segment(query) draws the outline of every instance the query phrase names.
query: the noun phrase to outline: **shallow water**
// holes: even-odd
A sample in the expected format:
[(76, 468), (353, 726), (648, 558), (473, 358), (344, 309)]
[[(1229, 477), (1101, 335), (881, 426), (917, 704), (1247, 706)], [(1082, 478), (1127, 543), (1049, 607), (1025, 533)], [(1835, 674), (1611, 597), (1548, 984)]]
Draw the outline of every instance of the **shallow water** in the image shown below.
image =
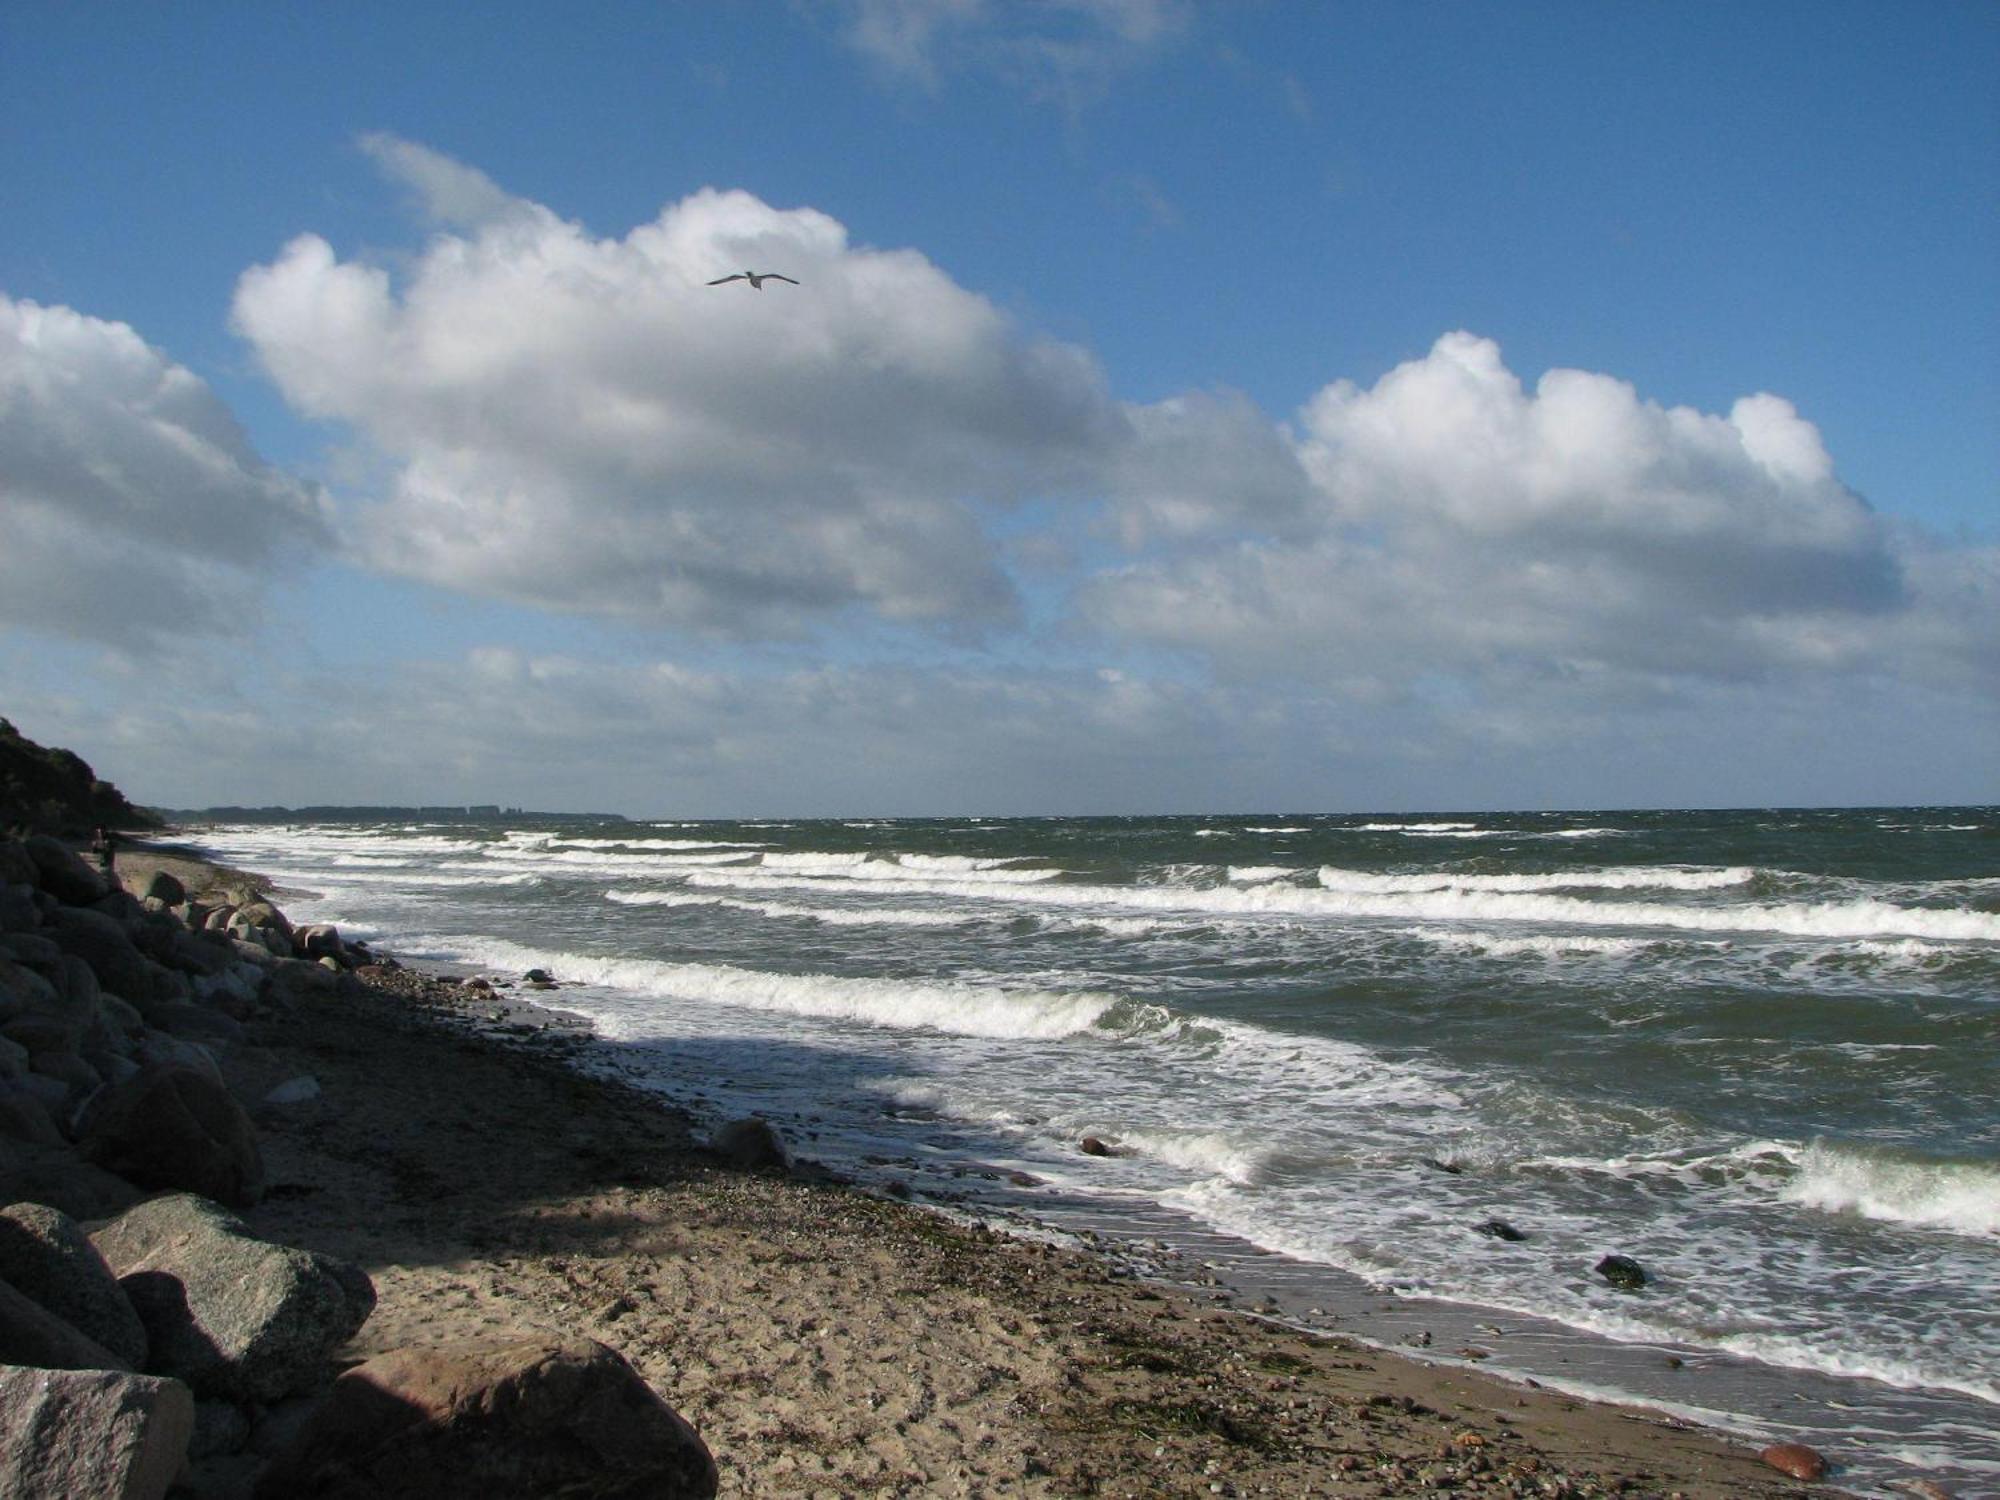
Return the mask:
[[(559, 975), (564, 1007), (585, 1014), (656, 1087), (712, 1112), (766, 1111), (824, 1160), (937, 1197), (977, 1193), (994, 1208), (1183, 1243), (1274, 1292), (1290, 1313), (1339, 1305), (1344, 1329), (1403, 1339), (1409, 1318), (1466, 1329), (1499, 1363), (1641, 1394), (1668, 1349), (1714, 1373), (1688, 1407), (1761, 1426), (1864, 1434), (1874, 1457), (1847, 1479), (1892, 1476), (1898, 1455), (1967, 1485), (2000, 1485), (2000, 810), (1955, 808), (1676, 813), (625, 824), (549, 821), (211, 830), (200, 840), (212, 854), (317, 894), (292, 908), (407, 954)], [(1649, 1286), (1620, 1292), (1591, 1269), (1613, 1251), (1645, 1265)], [(1527, 1236), (1512, 1242), (1480, 1230), (1498, 1218)], [(1120, 1154), (1081, 1155), (1088, 1134)]]

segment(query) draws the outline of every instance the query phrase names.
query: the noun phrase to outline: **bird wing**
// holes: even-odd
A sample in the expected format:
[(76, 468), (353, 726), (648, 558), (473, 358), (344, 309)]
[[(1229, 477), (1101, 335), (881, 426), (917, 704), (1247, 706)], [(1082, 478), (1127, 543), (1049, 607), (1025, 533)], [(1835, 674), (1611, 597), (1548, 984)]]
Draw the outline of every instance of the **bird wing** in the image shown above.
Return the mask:
[(788, 282), (790, 284), (797, 285), (802, 284), (793, 278), (777, 273), (766, 273), (764, 279), (776, 279)]
[(713, 286), (735, 281), (749, 279), (746, 273), (737, 273), (708, 282), (707, 285)]

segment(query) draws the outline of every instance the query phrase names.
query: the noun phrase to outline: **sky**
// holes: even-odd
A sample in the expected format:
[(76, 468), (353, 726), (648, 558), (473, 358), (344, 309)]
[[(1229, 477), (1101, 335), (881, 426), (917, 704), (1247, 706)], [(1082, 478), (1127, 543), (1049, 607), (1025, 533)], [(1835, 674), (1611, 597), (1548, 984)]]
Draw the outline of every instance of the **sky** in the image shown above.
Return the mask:
[[(2000, 802), (2000, 6), (1771, 0), (1747, 6), (1138, 0), (808, 0), (706, 5), (122, 5), (15, 0), (0, 13), (0, 713), (150, 804), (485, 803), (662, 818), (1895, 804)], [(793, 282), (708, 284), (747, 269)]]

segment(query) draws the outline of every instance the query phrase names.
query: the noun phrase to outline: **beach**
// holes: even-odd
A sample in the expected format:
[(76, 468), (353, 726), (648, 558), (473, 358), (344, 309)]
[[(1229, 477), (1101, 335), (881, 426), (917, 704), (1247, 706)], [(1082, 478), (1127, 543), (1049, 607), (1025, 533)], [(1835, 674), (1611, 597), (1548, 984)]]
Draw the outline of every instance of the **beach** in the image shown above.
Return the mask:
[[(1745, 1443), (1645, 1411), (1602, 1405), (1290, 1328), (1218, 1303), (1215, 1293), (1134, 1278), (1114, 1258), (1004, 1235), (840, 1182), (810, 1166), (811, 1142), (786, 1141), (793, 1167), (744, 1167), (706, 1147), (692, 1123), (648, 1093), (576, 1069), (589, 1042), (515, 975), (507, 988), (469, 987), (460, 976), (376, 969), (362, 986), (309, 998), (291, 1013), (260, 1022), (224, 1068), (248, 1086), (309, 1074), (318, 1097), (259, 1115), (270, 1190), (244, 1217), (262, 1237), (350, 1259), (374, 1279), (378, 1307), (343, 1358), (357, 1361), (395, 1347), (528, 1332), (583, 1334), (616, 1348), (703, 1436), (729, 1495), (1401, 1495), (1437, 1489), (1469, 1494), (1757, 1496), (1797, 1492)], [(128, 885), (166, 864), (194, 887), (202, 876), (174, 854), (131, 850), (120, 861)], [(225, 1465), (202, 1478), (219, 1495), (248, 1480)]]

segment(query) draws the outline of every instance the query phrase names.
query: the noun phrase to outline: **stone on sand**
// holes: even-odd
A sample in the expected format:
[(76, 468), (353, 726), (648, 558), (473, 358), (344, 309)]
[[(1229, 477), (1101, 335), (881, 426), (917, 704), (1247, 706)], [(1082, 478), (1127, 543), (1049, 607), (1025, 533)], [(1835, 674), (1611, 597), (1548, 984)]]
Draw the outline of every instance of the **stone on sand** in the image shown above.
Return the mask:
[(0, 1367), (0, 1492), (16, 1500), (162, 1500), (184, 1468), (194, 1421), (193, 1399), (185, 1386), (173, 1380), (107, 1370), (60, 1370)]
[(719, 1483), (715, 1463), (696, 1431), (656, 1394), (617, 1352), (592, 1340), (532, 1337), (505, 1341), (478, 1340), (392, 1351), (342, 1374), (327, 1401), (291, 1448), (279, 1456), (258, 1482), (257, 1500), (357, 1500), (387, 1494), (425, 1495), (428, 1500), (481, 1500), (500, 1495), (561, 1495), (573, 1500), (619, 1497), (710, 1497)]
[(140, 1203), (90, 1236), (145, 1324), (151, 1347), (150, 1369), (182, 1379), (200, 1395), (267, 1402), (306, 1388), (322, 1377), (330, 1354), (357, 1332), (375, 1305), (373, 1285), (359, 1268), (316, 1252), (265, 1243), (219, 1206), (186, 1193)]

